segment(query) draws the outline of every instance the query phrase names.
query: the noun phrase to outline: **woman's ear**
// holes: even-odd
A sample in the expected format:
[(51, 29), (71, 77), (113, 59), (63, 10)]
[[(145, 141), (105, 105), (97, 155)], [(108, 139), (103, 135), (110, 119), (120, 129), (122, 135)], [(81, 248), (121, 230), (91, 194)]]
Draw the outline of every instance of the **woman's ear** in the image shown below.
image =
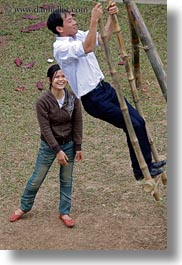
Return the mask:
[(47, 81), (50, 85), (52, 83), (51, 80), (51, 78), (49, 77), (47, 77)]

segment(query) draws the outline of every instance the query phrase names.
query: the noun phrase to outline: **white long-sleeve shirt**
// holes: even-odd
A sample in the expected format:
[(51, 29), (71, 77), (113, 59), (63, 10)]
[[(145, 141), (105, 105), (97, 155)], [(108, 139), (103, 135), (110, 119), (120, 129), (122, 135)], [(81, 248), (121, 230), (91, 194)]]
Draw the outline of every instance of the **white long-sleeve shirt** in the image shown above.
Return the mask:
[[(94, 52), (89, 53), (85, 54), (82, 43), (84, 42), (88, 32), (79, 31), (74, 37), (61, 37), (57, 36), (55, 41), (53, 45), (53, 54), (57, 62), (60, 66), (65, 76), (68, 81), (70, 86), (77, 98), (80, 98), (94, 89), (100, 81), (104, 79), (104, 76), (100, 68), (97, 60), (95, 56)], [(98, 45), (98, 33), (97, 35), (96, 47)]]

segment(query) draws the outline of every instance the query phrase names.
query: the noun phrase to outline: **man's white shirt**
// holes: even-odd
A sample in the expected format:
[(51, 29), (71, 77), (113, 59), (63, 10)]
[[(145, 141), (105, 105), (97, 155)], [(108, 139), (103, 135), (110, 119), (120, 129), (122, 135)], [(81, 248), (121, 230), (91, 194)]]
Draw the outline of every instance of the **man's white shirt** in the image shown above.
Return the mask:
[[(56, 60), (63, 72), (65, 76), (68, 81), (71, 88), (77, 97), (78, 98), (88, 93), (94, 89), (100, 81), (104, 79), (104, 76), (100, 68), (97, 60), (95, 56), (94, 52), (89, 53), (85, 54), (83, 47), (83, 42), (85, 41), (88, 31), (84, 32), (79, 30), (78, 33), (73, 37), (61, 37), (57, 36), (55, 41), (53, 45), (53, 54)], [(98, 32), (97, 37), (96, 46), (98, 46)]]

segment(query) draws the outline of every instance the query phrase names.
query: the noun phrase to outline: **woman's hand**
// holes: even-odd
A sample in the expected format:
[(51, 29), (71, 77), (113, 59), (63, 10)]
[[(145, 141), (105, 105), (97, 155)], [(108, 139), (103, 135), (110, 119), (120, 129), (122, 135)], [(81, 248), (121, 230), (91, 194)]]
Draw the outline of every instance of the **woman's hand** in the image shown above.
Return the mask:
[(82, 162), (83, 158), (83, 154), (82, 151), (76, 151), (75, 160), (77, 162)]
[(62, 150), (58, 152), (56, 156), (57, 159), (59, 164), (64, 166), (68, 165), (68, 158), (66, 154), (65, 154)]

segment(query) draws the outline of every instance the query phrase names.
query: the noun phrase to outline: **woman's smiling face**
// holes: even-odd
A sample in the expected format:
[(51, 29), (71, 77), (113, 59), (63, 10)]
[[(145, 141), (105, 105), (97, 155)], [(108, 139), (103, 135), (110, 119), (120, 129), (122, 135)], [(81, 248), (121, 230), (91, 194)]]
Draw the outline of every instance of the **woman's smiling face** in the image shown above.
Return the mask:
[(53, 80), (48, 80), (51, 81), (51, 87), (58, 90), (62, 90), (66, 87), (67, 83), (67, 79), (66, 79), (64, 74), (63, 74), (62, 70), (58, 70), (54, 75), (52, 79)]

